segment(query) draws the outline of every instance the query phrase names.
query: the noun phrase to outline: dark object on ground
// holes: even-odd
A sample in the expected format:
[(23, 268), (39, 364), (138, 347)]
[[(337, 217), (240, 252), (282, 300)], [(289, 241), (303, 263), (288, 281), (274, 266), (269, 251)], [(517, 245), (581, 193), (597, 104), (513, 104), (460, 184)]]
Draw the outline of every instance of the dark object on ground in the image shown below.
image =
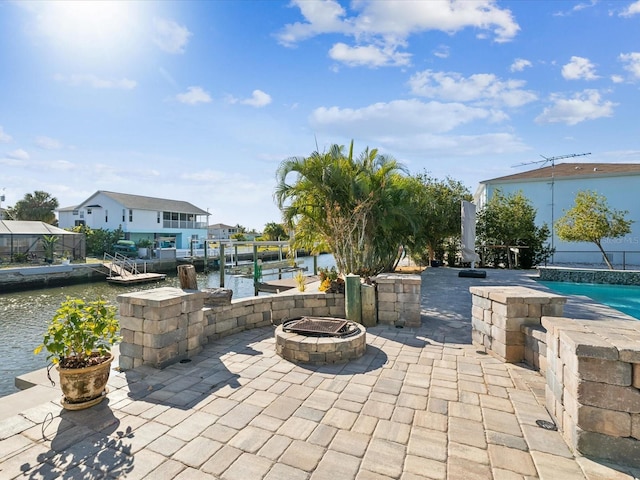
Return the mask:
[(482, 270), (469, 269), (465, 270), (461, 270), (458, 274), (458, 277), (479, 278), (486, 278), (486, 271)]

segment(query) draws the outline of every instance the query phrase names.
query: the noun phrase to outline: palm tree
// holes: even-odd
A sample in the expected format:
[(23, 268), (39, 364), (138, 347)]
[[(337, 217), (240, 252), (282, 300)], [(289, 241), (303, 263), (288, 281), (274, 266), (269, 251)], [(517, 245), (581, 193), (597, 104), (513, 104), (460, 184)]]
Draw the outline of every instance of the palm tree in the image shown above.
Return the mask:
[[(398, 256), (398, 247), (402, 244), (401, 235), (407, 231), (406, 225), (410, 225), (411, 209), (407, 209), (401, 186), (403, 179), (404, 168), (393, 159), (384, 155), (379, 155), (377, 149), (365, 149), (359, 157), (353, 158), (353, 140), (346, 155), (344, 146), (333, 145), (326, 153), (313, 152), (309, 157), (292, 157), (283, 161), (277, 171), (277, 186), (274, 196), (286, 224), (295, 230), (294, 245), (314, 252), (325, 250), (333, 252), (339, 272), (369, 275), (393, 268), (394, 261)], [(291, 183), (286, 182), (290, 174), (295, 174), (295, 181)]]
[(47, 192), (41, 191), (35, 191), (33, 194), (29, 193), (25, 195), (23, 199), (17, 202), (14, 207), (7, 208), (7, 215), (14, 220), (40, 221), (54, 225), (58, 223), (55, 215), (55, 211), (58, 207), (58, 200)]

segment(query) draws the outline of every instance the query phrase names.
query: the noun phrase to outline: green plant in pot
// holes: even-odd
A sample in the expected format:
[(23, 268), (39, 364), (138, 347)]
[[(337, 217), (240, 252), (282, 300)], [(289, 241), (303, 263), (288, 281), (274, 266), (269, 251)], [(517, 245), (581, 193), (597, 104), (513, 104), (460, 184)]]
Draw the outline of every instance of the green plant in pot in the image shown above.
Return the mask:
[(44, 252), (45, 261), (50, 264), (53, 263), (55, 251), (55, 247), (58, 240), (58, 236), (54, 235), (43, 235), (41, 241), (43, 246)]
[(112, 346), (121, 339), (119, 324), (116, 314), (117, 308), (101, 300), (86, 302), (82, 299), (67, 297), (54, 314), (43, 337), (43, 343), (34, 350), (35, 355), (45, 350), (49, 353), (47, 359), (57, 366), (63, 397), (61, 402), (64, 408), (72, 410), (87, 408), (100, 402), (106, 394), (106, 386), (113, 357), (110, 351)]

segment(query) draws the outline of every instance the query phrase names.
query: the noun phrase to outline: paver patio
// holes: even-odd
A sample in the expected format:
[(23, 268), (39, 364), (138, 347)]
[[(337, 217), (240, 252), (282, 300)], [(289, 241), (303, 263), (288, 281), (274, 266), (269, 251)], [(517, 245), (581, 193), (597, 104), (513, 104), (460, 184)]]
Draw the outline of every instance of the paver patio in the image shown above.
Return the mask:
[[(232, 335), (207, 346), (198, 358), (160, 370), (144, 367), (111, 376), (108, 399), (85, 411), (63, 411), (56, 401), (47, 401), (0, 420), (0, 478), (65, 479), (121, 478), (254, 480), (431, 479), (631, 479), (640, 476), (640, 472), (588, 459), (572, 453), (558, 432), (538, 428), (535, 420), (552, 420), (544, 407), (544, 377), (524, 366), (505, 364), (471, 346), (471, 285), (519, 284), (539, 288), (527, 273), (489, 270), (486, 279), (458, 278), (455, 270), (431, 267), (422, 274), (422, 325), (419, 329), (368, 328), (366, 355), (347, 364), (313, 367), (292, 364), (275, 355), (273, 328), (263, 328)], [(565, 309), (566, 316), (616, 314), (603, 307), (570, 299)], [(8, 400), (0, 399), (1, 410)]]

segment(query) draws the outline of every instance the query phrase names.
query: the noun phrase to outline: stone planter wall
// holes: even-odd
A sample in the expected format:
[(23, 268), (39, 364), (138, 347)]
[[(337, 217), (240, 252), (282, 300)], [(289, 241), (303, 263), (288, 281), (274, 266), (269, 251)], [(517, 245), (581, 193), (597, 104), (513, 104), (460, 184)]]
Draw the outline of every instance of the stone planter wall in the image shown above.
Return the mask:
[(391, 274), (381, 274), (376, 277), (375, 281), (377, 285), (377, 307), (378, 323), (382, 324), (409, 327), (421, 327), (420, 310), (421, 280), (420, 275)]
[(506, 362), (514, 363), (523, 361), (525, 357), (525, 334), (522, 330), (523, 326), (540, 326), (542, 315), (555, 316), (562, 315), (566, 298), (558, 295), (522, 287), (515, 286), (499, 287), (495, 286), (481, 287), (469, 287), (472, 294), (472, 339), (473, 343), (484, 347), (491, 353)]
[(640, 271), (634, 270), (612, 270), (577, 268), (547, 267), (537, 267), (539, 274), (539, 279), (545, 281), (553, 281), (583, 283), (607, 284), (628, 285), (640, 285)]
[(567, 442), (581, 453), (640, 468), (640, 322), (608, 319), (596, 321), (543, 317), (542, 322), (547, 331), (547, 369), (546, 404)]

